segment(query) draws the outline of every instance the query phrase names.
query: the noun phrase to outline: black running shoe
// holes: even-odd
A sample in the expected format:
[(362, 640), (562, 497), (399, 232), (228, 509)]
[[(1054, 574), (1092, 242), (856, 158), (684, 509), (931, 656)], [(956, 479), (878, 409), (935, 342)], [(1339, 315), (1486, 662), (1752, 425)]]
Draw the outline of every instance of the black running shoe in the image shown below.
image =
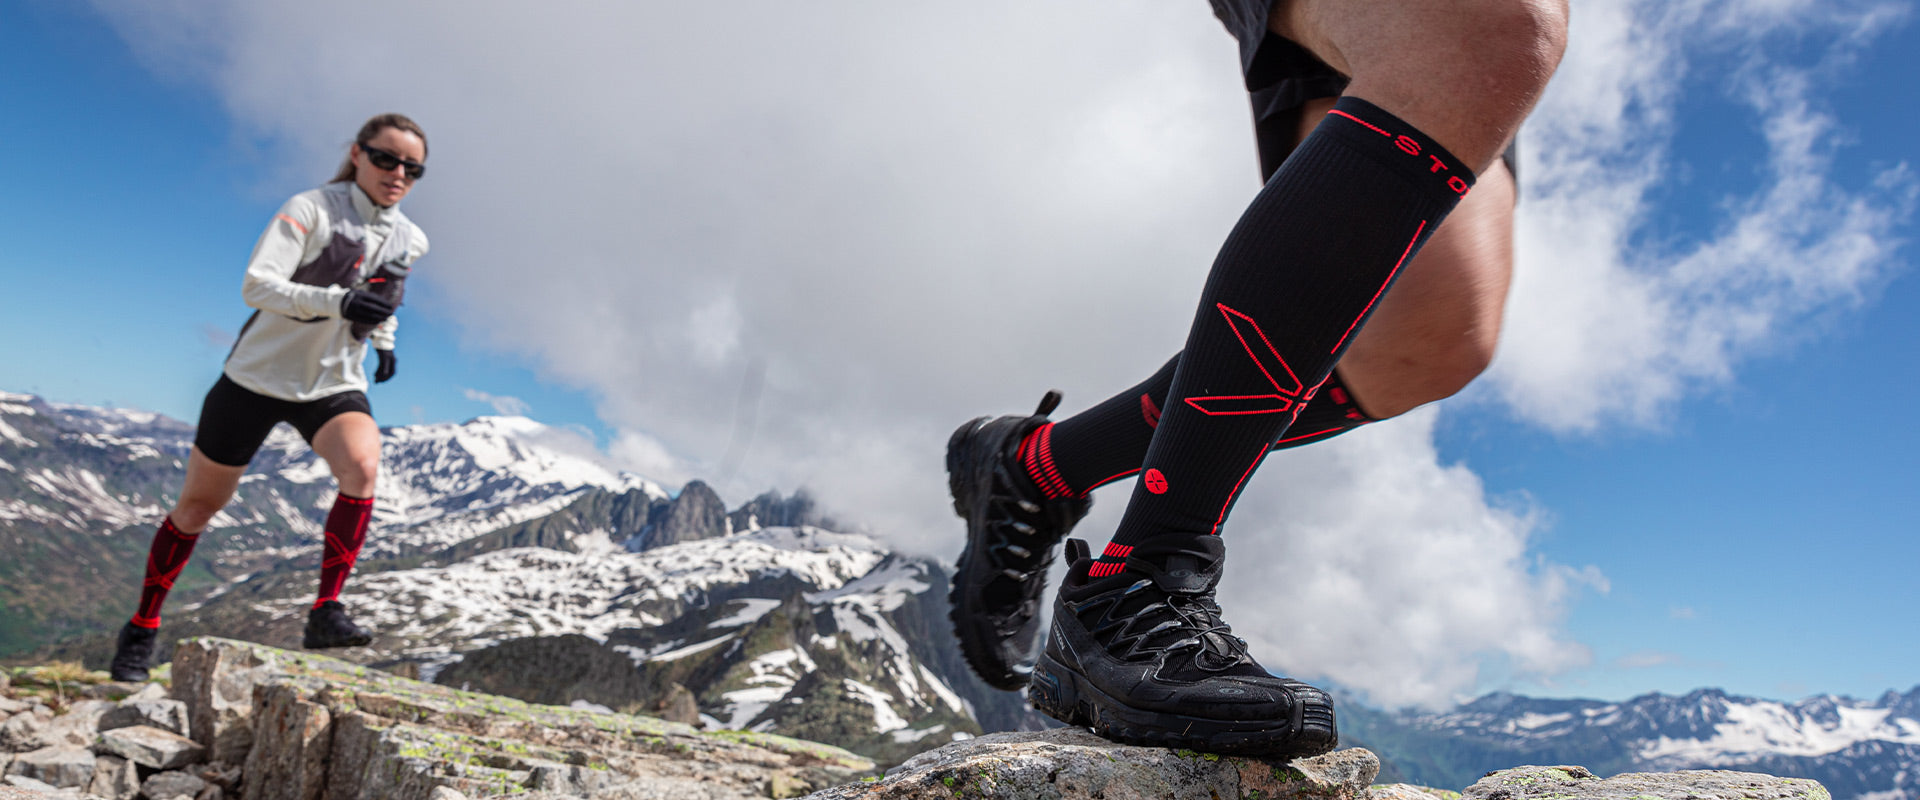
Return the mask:
[(372, 635), (355, 624), (348, 615), (341, 603), (337, 601), (325, 601), (310, 611), (302, 646), (307, 649), (318, 649), (368, 645), (372, 640)]
[(137, 626), (129, 622), (119, 632), (115, 654), (110, 664), (110, 676), (114, 681), (133, 682), (147, 681), (149, 677), (149, 664), (154, 651), (158, 629)]
[(1134, 549), (1121, 572), (1106, 577), (1090, 578), (1091, 555), (1086, 542), (1071, 539), (1066, 547), (1071, 566), (1056, 603), (1049, 639), (1034, 669), (1029, 695), (1033, 707), (1070, 725), (1088, 726), (1103, 737), (1134, 745), (1190, 748), (1206, 752), (1263, 757), (1303, 757), (1327, 753), (1338, 744), (1333, 704), (1327, 693), (1295, 680), (1273, 676), (1247, 654), (1245, 641), (1233, 636), (1212, 596), (1221, 572), (1225, 544), (1215, 535), (1177, 535), (1152, 538)]
[(1048, 391), (1033, 416), (979, 417), (959, 427), (949, 439), (946, 462), (955, 512), (967, 522), (967, 545), (959, 558), (950, 594), (950, 617), (967, 663), (988, 685), (1011, 691), (1026, 686), (1038, 637), (1038, 614), (1054, 547), (1090, 509), (1091, 498), (1047, 499), (1019, 464), (1017, 451), (1026, 434), (1044, 423), (1061, 398), (1057, 391)]

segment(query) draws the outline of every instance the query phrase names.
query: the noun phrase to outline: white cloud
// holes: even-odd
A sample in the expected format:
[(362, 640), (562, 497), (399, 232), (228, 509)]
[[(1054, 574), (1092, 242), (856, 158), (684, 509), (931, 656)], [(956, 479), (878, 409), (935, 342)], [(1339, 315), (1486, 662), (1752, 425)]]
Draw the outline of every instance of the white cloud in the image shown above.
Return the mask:
[(531, 412), (531, 405), (516, 397), (496, 395), (472, 388), (463, 389), (463, 395), (466, 399), (487, 404), (493, 408), (496, 414), (503, 416), (528, 416)]
[[(1912, 208), (1915, 183), (1902, 165), (1861, 187), (1845, 187), (1832, 177), (1840, 123), (1818, 105), (1820, 81), (1898, 17), (1899, 5), (1871, 2), (1809, 2), (1801, 0), (1695, 0), (1688, 2), (1616, 2), (1580, 4), (1566, 61), (1525, 133), (1525, 194), (1517, 230), (1519, 261), (1500, 352), (1484, 386), (1529, 421), (1562, 431), (1594, 431), (1612, 420), (1651, 426), (1690, 390), (1731, 381), (1738, 364), (1805, 336), (1806, 323), (1856, 304), (1896, 266), (1897, 230)], [(1656, 205), (1656, 191), (1683, 173), (1673, 154), (1679, 91), (1690, 83), (1720, 82), (1752, 115), (1726, 127), (1725, 139), (1759, 136), (1758, 189), (1718, 197), (1712, 232), (1698, 239), (1647, 242), (1645, 235), (1655, 216), (1693, 211)], [(1798, 63), (1777, 53), (1812, 38), (1829, 48), (1817, 64)]]
[(1477, 685), (1482, 659), (1497, 658), (1515, 674), (1550, 675), (1590, 663), (1588, 648), (1567, 639), (1560, 629), (1567, 602), (1581, 589), (1605, 593), (1609, 582), (1595, 569), (1543, 563), (1527, 552), (1539, 515), (1522, 497), (1500, 502), (1487, 496), (1479, 478), (1463, 465), (1442, 465), (1432, 443), (1436, 412), (1422, 408), (1388, 425), (1372, 425), (1320, 446), (1283, 452), (1269, 459), (1245, 492), (1224, 532), (1231, 556), (1221, 598), (1226, 617), (1266, 666), (1300, 675), (1330, 677), (1386, 706), (1445, 703)]
[[(735, 502), (768, 487), (810, 487), (836, 517), (862, 519), (906, 549), (952, 556), (960, 528), (947, 512), (940, 450), (951, 427), (976, 414), (1020, 412), (1053, 385), (1078, 409), (1156, 369), (1181, 341), (1214, 250), (1256, 188), (1255, 158), (1232, 44), (1203, 6), (1149, 2), (766, 5), (580, 4), (561, 14), (521, 3), (345, 1), (316, 5), (161, 0), (97, 6), (157, 70), (213, 86), (236, 119), (236, 146), (261, 146), (283, 167), (267, 195), (292, 194), (331, 172), (355, 124), (373, 113), (403, 109), (428, 128), (434, 171), (406, 206), (435, 239), (416, 275), (470, 345), (531, 360), (548, 378), (588, 390), (615, 435), (608, 457), (670, 486), (700, 476)], [(1595, 0), (1578, 4), (1571, 55), (1526, 135), (1519, 273), (1503, 353), (1480, 392), (1557, 431), (1650, 420), (1695, 386), (1728, 380), (1741, 361), (1778, 344), (1788, 326), (1858, 301), (1886, 272), (1913, 179), (1895, 171), (1872, 187), (1840, 187), (1830, 176), (1836, 130), (1806, 76), (1834, 66), (1892, 18), (1887, 6), (1795, 0)], [(1385, 703), (1438, 702), (1473, 688), (1490, 660), (1519, 673), (1553, 675), (1591, 659), (1563, 630), (1564, 609), (1577, 592), (1607, 588), (1597, 571), (1541, 561), (1528, 546), (1544, 515), (1520, 499), (1490, 498), (1468, 465), (1440, 463), (1430, 411), (1268, 460), (1231, 522), (1227, 614), (1270, 666), (1336, 679)], [(1657, 190), (1672, 171), (1679, 93), (1700, 52), (1736, 65), (1720, 84), (1750, 108), (1766, 155), (1762, 187), (1723, 199), (1724, 220), (1704, 239), (1642, 244)], [(1766, 45), (1789, 26), (1837, 54), (1812, 67), (1767, 57)], [(1082, 531), (1097, 539), (1118, 515), (1125, 489), (1112, 489)]]

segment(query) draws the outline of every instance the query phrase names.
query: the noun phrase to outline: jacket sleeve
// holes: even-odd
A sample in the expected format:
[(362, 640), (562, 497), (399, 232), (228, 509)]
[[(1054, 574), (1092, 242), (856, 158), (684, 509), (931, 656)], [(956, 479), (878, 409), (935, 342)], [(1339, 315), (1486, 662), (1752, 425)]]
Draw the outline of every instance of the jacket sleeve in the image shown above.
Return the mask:
[[(368, 344), (372, 347), (379, 350), (393, 350), (397, 344), (395, 335), (398, 324), (398, 314), (389, 317), (369, 334)], [(423, 232), (415, 225), (404, 263), (412, 267), (428, 250), (428, 240)]]
[(340, 316), (340, 304), (348, 290), (344, 287), (321, 287), (294, 283), (291, 278), (298, 267), (324, 245), (324, 221), (318, 204), (303, 194), (288, 201), (275, 216), (257, 242), (250, 259), (243, 283), (243, 298), (248, 306), (298, 319)]

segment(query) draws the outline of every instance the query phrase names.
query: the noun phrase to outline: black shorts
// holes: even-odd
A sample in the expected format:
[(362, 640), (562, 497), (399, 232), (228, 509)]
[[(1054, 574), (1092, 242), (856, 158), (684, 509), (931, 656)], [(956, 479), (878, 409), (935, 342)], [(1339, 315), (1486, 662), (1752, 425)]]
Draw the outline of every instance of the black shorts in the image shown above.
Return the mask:
[[(1297, 43), (1272, 33), (1267, 24), (1275, 0), (1210, 0), (1215, 13), (1239, 43), (1244, 80), (1251, 97), (1263, 181), (1270, 179), (1297, 145), (1303, 105), (1310, 100), (1340, 96), (1350, 80)], [(1501, 156), (1517, 183), (1517, 140)]]
[(259, 394), (242, 387), (223, 374), (208, 393), (203, 404), (194, 444), (209, 459), (227, 466), (246, 466), (277, 423), (286, 422), (293, 426), (310, 445), (320, 428), (336, 416), (350, 412), (372, 413), (364, 392), (348, 391), (305, 402), (287, 401)]

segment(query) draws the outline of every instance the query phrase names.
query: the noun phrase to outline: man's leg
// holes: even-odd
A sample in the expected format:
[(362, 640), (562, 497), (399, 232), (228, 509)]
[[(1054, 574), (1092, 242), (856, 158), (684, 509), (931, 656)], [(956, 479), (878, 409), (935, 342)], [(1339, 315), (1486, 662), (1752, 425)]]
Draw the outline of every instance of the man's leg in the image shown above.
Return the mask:
[(1266, 185), (1229, 236), (1212, 270), (1127, 513), (1101, 561), (1093, 562), (1078, 541), (1049, 642), (1033, 675), (1033, 701), (1042, 711), (1124, 741), (1260, 754), (1311, 754), (1334, 746), (1332, 703), (1319, 690), (1269, 675), (1226, 630), (1211, 599), (1225, 552), (1216, 534), (1245, 480), (1329, 375), (1398, 274), (1507, 144), (1558, 61), (1564, 35), (1564, 7), (1525, 0), (1360, 0), (1289, 0), (1272, 15), (1276, 29), (1354, 79), (1343, 97)]

